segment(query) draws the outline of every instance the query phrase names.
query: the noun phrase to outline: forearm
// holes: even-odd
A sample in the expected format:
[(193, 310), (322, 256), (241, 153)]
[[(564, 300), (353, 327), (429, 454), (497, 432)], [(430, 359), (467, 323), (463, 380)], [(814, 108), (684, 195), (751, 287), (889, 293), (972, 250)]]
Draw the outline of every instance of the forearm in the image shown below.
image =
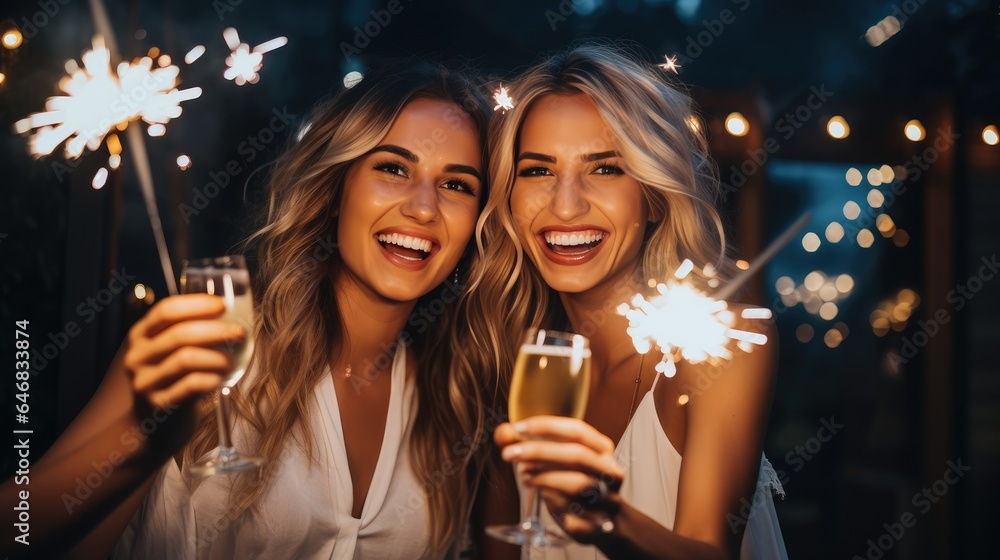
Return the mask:
[(706, 542), (682, 536), (663, 526), (622, 500), (615, 520), (615, 529), (609, 534), (601, 538), (595, 543), (605, 555), (614, 560), (624, 559), (673, 560), (727, 560), (728, 558), (721, 548)]
[[(4, 523), (2, 552), (17, 555), (25, 552), (35, 557), (43, 551), (52, 556), (66, 550), (82, 539), (150, 478), (169, 456), (169, 446), (150, 438), (162, 426), (149, 422), (138, 422), (131, 411), (118, 417), (72, 451), (55, 457), (44, 456), (31, 466), (27, 487), (8, 480), (0, 489), (3, 504), (17, 504), (21, 502), (22, 492), (28, 492), (26, 501), (30, 506), (28, 547), (13, 540), (22, 532), (14, 525), (18, 520)], [(158, 411), (161, 418), (169, 418), (169, 411)]]

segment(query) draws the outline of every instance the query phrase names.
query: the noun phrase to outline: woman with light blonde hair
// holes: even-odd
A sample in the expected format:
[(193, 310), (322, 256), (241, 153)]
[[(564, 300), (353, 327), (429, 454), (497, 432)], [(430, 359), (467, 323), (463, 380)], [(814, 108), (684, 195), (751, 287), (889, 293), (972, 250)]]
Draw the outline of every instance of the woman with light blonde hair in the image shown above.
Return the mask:
[[(188, 294), (164, 299), (134, 326), (104, 382), (86, 409), (40, 462), (40, 476), (49, 470), (69, 473), (108, 448), (125, 458), (92, 497), (82, 503), (60, 538), (47, 524), (40, 541), (55, 553), (73, 547), (71, 555), (103, 558), (117, 541), (114, 558), (439, 558), (455, 547), (467, 524), (482, 466), (486, 393), (477, 375), (452, 363), (455, 350), (466, 348), (467, 332), (454, 310), (472, 258), (466, 250), (487, 192), (484, 151), (488, 104), (469, 79), (440, 65), (410, 60), (371, 71), (359, 83), (340, 92), (311, 115), (309, 128), (278, 162), (272, 176), (265, 224), (247, 242), (256, 249), (255, 332), (245, 332), (218, 319), (225, 309), (218, 296)], [(248, 373), (233, 390), (233, 446), (264, 459), (258, 471), (196, 479), (183, 475), (186, 466), (208, 454), (219, 442), (214, 406), (198, 400), (215, 389), (233, 363), (218, 345), (254, 336), (255, 350)], [(123, 430), (138, 426), (150, 412), (160, 411), (155, 429), (130, 445), (113, 441)]]
[[(569, 331), (590, 337), (592, 377), (584, 419), (537, 416), (502, 426), (494, 433), (505, 460), (516, 464), (523, 496), (538, 489), (550, 514), (548, 525), (576, 540), (566, 548), (531, 549), (529, 554), (555, 558), (777, 558), (786, 556), (770, 494), (781, 486), (761, 451), (774, 383), (774, 328), (765, 329), (772, 342), (750, 354), (736, 350), (733, 360), (712, 366), (680, 363), (675, 377), (667, 378), (654, 370), (656, 359), (642, 359), (625, 330), (629, 323), (613, 310), (636, 293), (651, 294), (647, 279), (666, 280), (685, 259), (715, 268), (714, 278), (725, 280), (732, 271), (723, 226), (715, 204), (720, 186), (702, 134), (692, 125), (692, 101), (664, 79), (664, 73), (610, 46), (584, 45), (551, 57), (528, 69), (508, 87), (516, 106), (490, 123), (491, 194), (477, 228), (481, 254), (467, 300), (478, 342), (496, 352), (477, 367), (497, 373), (497, 386), (507, 386), (522, 335), (530, 326)], [(707, 291), (709, 278), (699, 266), (692, 281)], [(504, 502), (497, 489), (486, 500)]]

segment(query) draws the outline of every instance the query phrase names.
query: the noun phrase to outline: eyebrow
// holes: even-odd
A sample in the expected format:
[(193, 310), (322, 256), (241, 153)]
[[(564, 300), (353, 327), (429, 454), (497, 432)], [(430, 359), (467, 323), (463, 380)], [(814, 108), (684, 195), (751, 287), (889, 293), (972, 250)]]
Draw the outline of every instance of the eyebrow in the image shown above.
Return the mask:
[(378, 146), (370, 150), (369, 154), (380, 152), (388, 152), (399, 156), (413, 163), (419, 163), (419, 157), (411, 151), (396, 145), (387, 144)]
[[(547, 155), (534, 152), (523, 152), (517, 157), (517, 161), (520, 161), (524, 159), (531, 159), (551, 163), (556, 163), (556, 158), (552, 156)], [(588, 154), (580, 157), (583, 162), (589, 162), (620, 156), (616, 151), (605, 151), (596, 153)]]
[[(388, 152), (399, 156), (414, 164), (419, 163), (420, 159), (415, 153), (405, 148), (395, 145), (388, 144), (378, 146), (372, 149), (369, 154), (380, 152)], [(457, 164), (449, 164), (444, 167), (444, 172), (455, 173), (460, 173), (472, 175), (482, 183), (482, 177), (480, 172), (472, 166)]]
[(472, 166), (456, 164), (449, 164), (444, 167), (444, 172), (455, 173), (462, 173), (471, 175), (481, 182), (482, 182), (482, 178), (480, 172)]

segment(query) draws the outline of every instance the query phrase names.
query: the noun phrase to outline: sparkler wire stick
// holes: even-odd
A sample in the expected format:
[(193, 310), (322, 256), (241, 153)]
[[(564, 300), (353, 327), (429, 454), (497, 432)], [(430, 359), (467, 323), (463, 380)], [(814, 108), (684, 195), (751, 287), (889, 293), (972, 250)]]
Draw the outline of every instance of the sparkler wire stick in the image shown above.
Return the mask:
[[(149, 160), (142, 134), (137, 126), (128, 126), (126, 130), (130, 149), (135, 154), (136, 170), (155, 239), (160, 260), (169, 294), (174, 295), (178, 294), (170, 259), (155, 198), (155, 193)], [(109, 20), (105, 6), (102, 0), (90, 0), (90, 6), (95, 25), (99, 34), (103, 36), (113, 59), (120, 59), (114, 33)]]
[(741, 286), (769, 261), (803, 228), (811, 221), (811, 215), (807, 213), (801, 216), (780, 235), (768, 245), (766, 249), (756, 257), (747, 269), (738, 274), (729, 282), (710, 296), (717, 300), (726, 300)]

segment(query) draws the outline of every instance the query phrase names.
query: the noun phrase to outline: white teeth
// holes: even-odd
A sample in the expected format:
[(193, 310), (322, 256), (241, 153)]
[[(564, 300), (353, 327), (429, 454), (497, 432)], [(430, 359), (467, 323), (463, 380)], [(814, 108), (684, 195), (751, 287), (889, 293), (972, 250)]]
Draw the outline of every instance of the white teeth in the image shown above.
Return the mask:
[(418, 250), (426, 252), (430, 252), (433, 244), (430, 240), (406, 235), (401, 235), (396, 232), (391, 234), (378, 234), (377, 239), (381, 242), (397, 245), (405, 248)]
[(566, 232), (548, 231), (544, 233), (545, 242), (552, 245), (567, 246), (573, 246), (593, 243), (602, 239), (606, 235), (602, 232), (590, 230), (588, 231), (568, 233)]

